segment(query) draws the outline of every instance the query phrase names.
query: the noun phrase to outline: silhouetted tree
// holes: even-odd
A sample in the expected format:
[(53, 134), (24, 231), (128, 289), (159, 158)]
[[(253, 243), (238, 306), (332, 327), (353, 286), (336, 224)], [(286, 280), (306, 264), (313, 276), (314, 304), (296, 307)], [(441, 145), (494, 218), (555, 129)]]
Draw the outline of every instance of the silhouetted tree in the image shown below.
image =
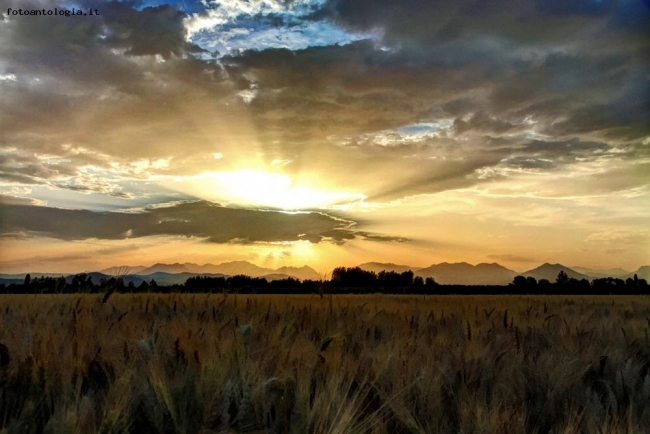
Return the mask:
[(334, 286), (341, 287), (370, 288), (374, 288), (377, 281), (377, 275), (373, 272), (364, 270), (359, 267), (350, 268), (338, 267), (333, 270), (331, 282)]
[(432, 290), (434, 287), (438, 286), (437, 282), (435, 282), (434, 278), (430, 277), (427, 277), (425, 280), (425, 288), (428, 290)]
[(513, 281), (510, 285), (515, 289), (511, 292), (518, 293), (523, 293), (528, 292), (535, 291), (538, 283), (534, 277), (527, 277), (519, 275), (514, 277)]
[(72, 292), (91, 292), (94, 288), (92, 281), (92, 277), (85, 273), (81, 273), (73, 276), (70, 280), (70, 284)]
[(513, 286), (519, 288), (523, 288), (527, 286), (527, 281), (526, 277), (519, 275), (517, 276), (515, 276), (512, 283)]
[(569, 283), (569, 278), (567, 274), (562, 270), (561, 270), (558, 275), (556, 279), (556, 284), (561, 285), (565, 285)]

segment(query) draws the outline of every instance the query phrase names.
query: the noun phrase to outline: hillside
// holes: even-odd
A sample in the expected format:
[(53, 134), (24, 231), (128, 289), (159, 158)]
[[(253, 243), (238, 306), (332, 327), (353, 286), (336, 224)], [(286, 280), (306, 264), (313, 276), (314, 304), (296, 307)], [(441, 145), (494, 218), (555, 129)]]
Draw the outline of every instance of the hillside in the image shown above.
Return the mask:
[(442, 284), (477, 285), (506, 285), (512, 282), (514, 278), (518, 273), (512, 270), (506, 268), (496, 263), (482, 263), (475, 266), (464, 262), (459, 263), (448, 263), (434, 264), (429, 267), (418, 270), (415, 274), (425, 278), (432, 277), (437, 283)]
[(358, 267), (367, 271), (371, 271), (377, 273), (381, 271), (391, 271), (401, 273), (409, 270), (413, 270), (414, 272), (420, 268), (418, 267), (413, 267), (406, 265), (399, 265), (391, 263), (368, 262), (359, 265)]
[(633, 278), (635, 274), (636, 274), (639, 279), (644, 279), (650, 282), (650, 265), (645, 265), (647, 266), (642, 266), (638, 269), (635, 271), (624, 276), (622, 277), (627, 278)]
[(593, 278), (587, 275), (578, 272), (561, 264), (554, 264), (546, 263), (536, 268), (520, 274), (527, 277), (533, 277), (539, 281), (541, 279), (546, 279), (552, 283), (555, 282), (560, 271), (564, 271), (569, 278), (574, 278), (579, 280), (583, 279), (592, 280)]

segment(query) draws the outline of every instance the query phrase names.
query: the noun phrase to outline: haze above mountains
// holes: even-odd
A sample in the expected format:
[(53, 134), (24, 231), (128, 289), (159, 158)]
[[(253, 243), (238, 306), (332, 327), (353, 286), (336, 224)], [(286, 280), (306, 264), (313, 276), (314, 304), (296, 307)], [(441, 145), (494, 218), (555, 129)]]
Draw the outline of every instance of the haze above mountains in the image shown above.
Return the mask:
[[(358, 265), (362, 269), (375, 272), (386, 271), (402, 272), (412, 270), (416, 276), (433, 277), (438, 284), (481, 285), (506, 285), (512, 282), (515, 276), (521, 275), (539, 280), (544, 279), (554, 282), (560, 271), (564, 271), (570, 278), (591, 280), (595, 278), (612, 277), (625, 279), (637, 274), (639, 278), (650, 280), (650, 266), (643, 266), (632, 272), (618, 268), (607, 270), (600, 270), (581, 267), (568, 267), (561, 264), (546, 263), (536, 268), (523, 272), (518, 272), (504, 267), (496, 263), (483, 263), (472, 265), (464, 262), (458, 263), (441, 263), (422, 268), (390, 263), (368, 262)], [(199, 275), (222, 276), (247, 275), (253, 277), (261, 277), (271, 280), (289, 278), (318, 280), (323, 277), (309, 266), (297, 267), (282, 267), (275, 269), (261, 267), (246, 261), (235, 261), (218, 264), (175, 263), (171, 264), (158, 263), (151, 266), (116, 266), (93, 272), (87, 272), (92, 278), (94, 283), (98, 283), (103, 278), (114, 276), (125, 276), (125, 281), (132, 281), (137, 285), (142, 282), (154, 280), (160, 285), (182, 284), (190, 277)], [(0, 283), (20, 283), (26, 274), (0, 275)], [(34, 277), (43, 275), (60, 276), (64, 274), (48, 273), (29, 273)]]

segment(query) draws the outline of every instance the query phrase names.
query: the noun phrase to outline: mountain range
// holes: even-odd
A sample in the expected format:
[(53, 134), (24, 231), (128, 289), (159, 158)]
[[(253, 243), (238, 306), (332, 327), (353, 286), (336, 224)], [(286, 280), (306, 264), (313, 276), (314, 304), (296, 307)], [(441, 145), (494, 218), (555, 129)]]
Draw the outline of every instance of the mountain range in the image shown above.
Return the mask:
[(506, 285), (512, 282), (515, 276), (521, 273), (506, 268), (496, 263), (481, 263), (476, 265), (472, 265), (465, 262), (457, 263), (446, 263), (434, 264), (425, 268), (385, 263), (370, 262), (359, 265), (363, 270), (378, 272), (382, 270), (398, 272), (399, 273), (410, 270), (417, 276), (425, 278), (430, 277), (440, 284), (475, 285)]
[(533, 277), (538, 280), (545, 279), (554, 283), (560, 271), (566, 273), (568, 277), (580, 280), (585, 279), (589, 280), (594, 278), (593, 277), (578, 272), (561, 264), (554, 264), (546, 263), (536, 268), (523, 273), (521, 274), (526, 277)]
[[(178, 263), (170, 264), (158, 263), (148, 267), (133, 267), (136, 271), (130, 270), (127, 274), (135, 274), (143, 276), (151, 275), (158, 273), (178, 274), (185, 273), (197, 275), (204, 275), (211, 274), (231, 276), (238, 275), (246, 275), (252, 277), (265, 277), (271, 275), (277, 276), (292, 277), (303, 280), (308, 279), (315, 280), (319, 279), (318, 273), (308, 266), (298, 267), (282, 267), (275, 269), (261, 267), (246, 261), (235, 261), (218, 264), (208, 264), (200, 265), (193, 263)], [(128, 269), (128, 267), (113, 267), (99, 271), (109, 275), (114, 269)]]
[(639, 278), (650, 280), (650, 266), (642, 266), (636, 271), (631, 273), (623, 269), (603, 270), (597, 270), (580, 267), (580, 271), (563, 265), (546, 263), (536, 268), (523, 272), (518, 272), (504, 267), (496, 263), (482, 263), (474, 265), (463, 262), (434, 264), (426, 268), (388, 263), (369, 262), (358, 265), (364, 270), (378, 272), (382, 270), (400, 272), (411, 270), (416, 276), (431, 277), (440, 284), (479, 285), (506, 285), (512, 282), (515, 276), (520, 275), (528, 277), (533, 277), (538, 280), (546, 279), (554, 283), (561, 270), (565, 272), (569, 278), (593, 280), (594, 278), (613, 277), (625, 279), (630, 278), (637, 274)]
[[(561, 264), (546, 263), (536, 268), (523, 272), (518, 272), (494, 263), (482, 263), (474, 265), (463, 262), (434, 264), (428, 267), (415, 267), (390, 263), (369, 262), (358, 265), (362, 269), (378, 273), (383, 270), (401, 273), (410, 270), (417, 276), (425, 278), (430, 277), (440, 284), (475, 285), (506, 285), (512, 282), (515, 276), (520, 275), (533, 277), (538, 280), (545, 279), (554, 282), (561, 270), (570, 278), (592, 280), (601, 277), (631, 278), (636, 274), (640, 278), (650, 281), (650, 266), (643, 266), (631, 273), (622, 269), (598, 270), (581, 267), (568, 267)], [(175, 263), (171, 264), (158, 263), (151, 266), (115, 266), (98, 271), (86, 272), (97, 285), (102, 278), (108, 279), (112, 276), (122, 276), (127, 284), (132, 281), (136, 286), (144, 281), (149, 282), (153, 279), (160, 285), (182, 284), (191, 276), (223, 276), (246, 275), (253, 277), (263, 277), (270, 281), (291, 277), (303, 280), (318, 280), (322, 277), (310, 266), (296, 267), (282, 267), (275, 269), (261, 267), (246, 261), (234, 261), (218, 264)], [(0, 284), (23, 283), (26, 273), (20, 274), (0, 274)], [(34, 277), (46, 276), (57, 277), (65, 276), (67, 280), (71, 280), (72, 276), (59, 273), (29, 273)]]

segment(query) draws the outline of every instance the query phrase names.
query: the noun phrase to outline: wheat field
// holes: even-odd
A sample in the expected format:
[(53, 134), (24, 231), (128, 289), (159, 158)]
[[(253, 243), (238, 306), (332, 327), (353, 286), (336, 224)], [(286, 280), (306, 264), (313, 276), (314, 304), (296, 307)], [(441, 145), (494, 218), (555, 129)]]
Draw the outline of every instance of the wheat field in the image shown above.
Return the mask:
[(293, 296), (202, 294), (114, 294), (103, 303), (100, 295), (6, 295), (0, 297), (0, 433), (451, 433), (650, 433), (650, 301), (647, 297), (385, 296), (381, 295)]

